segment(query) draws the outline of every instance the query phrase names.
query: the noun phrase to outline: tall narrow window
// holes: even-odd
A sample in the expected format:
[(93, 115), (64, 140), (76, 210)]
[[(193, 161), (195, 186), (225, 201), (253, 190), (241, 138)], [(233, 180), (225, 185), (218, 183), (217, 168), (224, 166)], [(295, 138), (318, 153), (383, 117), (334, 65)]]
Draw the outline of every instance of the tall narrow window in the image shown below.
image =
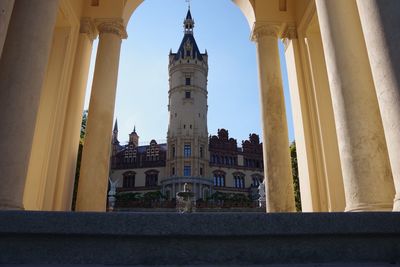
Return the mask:
[(134, 188), (135, 186), (135, 173), (133, 172), (127, 172), (123, 174), (123, 188)]
[(190, 91), (186, 91), (185, 93), (185, 97), (186, 99), (190, 99), (191, 97), (191, 92)]
[(238, 172), (237, 172), (233, 174), (234, 182), (234, 187), (237, 188), (245, 188), (245, 174)]
[(157, 186), (158, 184), (158, 171), (154, 170), (150, 170), (152, 171), (148, 171), (144, 174), (146, 174), (145, 186), (148, 187)]
[(200, 146), (200, 158), (203, 158), (204, 154), (203, 156), (204, 152), (204, 147), (202, 146)]
[(184, 144), (184, 157), (187, 158), (191, 156), (191, 145), (189, 144)]
[(175, 146), (173, 144), (172, 149), (172, 158), (175, 158), (176, 154)]
[(187, 77), (185, 83), (185, 85), (191, 85), (191, 78), (189, 77)]
[(221, 187), (225, 187), (225, 173), (221, 172), (215, 172), (214, 175), (214, 186)]
[(184, 176), (187, 177), (191, 176), (191, 166), (187, 165), (188, 166), (184, 166)]

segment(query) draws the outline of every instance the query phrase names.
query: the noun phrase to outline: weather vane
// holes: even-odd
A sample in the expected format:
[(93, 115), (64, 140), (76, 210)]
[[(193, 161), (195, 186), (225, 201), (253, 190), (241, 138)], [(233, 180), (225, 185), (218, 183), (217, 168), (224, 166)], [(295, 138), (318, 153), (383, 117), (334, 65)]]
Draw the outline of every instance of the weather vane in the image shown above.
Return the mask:
[(188, 7), (190, 10), (190, 0), (185, 0), (186, 2), (187, 4), (188, 2)]

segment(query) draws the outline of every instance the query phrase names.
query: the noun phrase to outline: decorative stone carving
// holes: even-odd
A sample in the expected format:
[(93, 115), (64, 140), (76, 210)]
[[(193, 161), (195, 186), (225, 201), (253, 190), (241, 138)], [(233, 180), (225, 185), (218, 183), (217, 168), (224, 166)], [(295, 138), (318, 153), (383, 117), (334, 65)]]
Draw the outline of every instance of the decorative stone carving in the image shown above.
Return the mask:
[(106, 33), (110, 33), (118, 35), (121, 39), (125, 39), (128, 37), (127, 34), (125, 27), (123, 24), (123, 20), (118, 18), (114, 19), (97, 19), (95, 20), (99, 34)]
[(86, 34), (91, 41), (92, 41), (96, 38), (97, 34), (97, 31), (94, 23), (92, 19), (85, 17), (81, 19), (80, 28), (80, 33)]
[(278, 37), (281, 31), (281, 23), (261, 22), (260, 23), (256, 22), (253, 27), (251, 38), (252, 41), (257, 42), (260, 38), (268, 36), (273, 37)]
[(291, 41), (291, 40), (299, 38), (298, 37), (297, 32), (297, 28), (293, 25), (288, 25), (285, 29), (283, 33), (282, 32), (282, 37), (285, 50), (286, 50), (289, 45)]
[(297, 39), (298, 37), (297, 32), (297, 28), (293, 25), (288, 25), (285, 29), (283, 33), (282, 34), (282, 38), (285, 39)]

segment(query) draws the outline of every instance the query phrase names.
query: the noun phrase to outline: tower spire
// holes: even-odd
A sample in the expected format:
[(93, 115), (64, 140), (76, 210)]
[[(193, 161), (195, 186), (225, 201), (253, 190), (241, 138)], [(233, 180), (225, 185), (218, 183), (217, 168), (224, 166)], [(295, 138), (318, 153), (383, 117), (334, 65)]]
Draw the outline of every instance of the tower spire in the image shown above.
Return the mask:
[(193, 21), (192, 16), (190, 10), (190, 4), (189, 2), (188, 11), (186, 17), (184, 21), (184, 30), (185, 34), (193, 34), (194, 23), (194, 19)]
[(114, 126), (114, 130), (112, 131), (117, 132), (118, 132), (118, 125), (117, 120), (116, 118)]
[(115, 121), (112, 137), (112, 144), (119, 144), (118, 137), (118, 127), (117, 118)]

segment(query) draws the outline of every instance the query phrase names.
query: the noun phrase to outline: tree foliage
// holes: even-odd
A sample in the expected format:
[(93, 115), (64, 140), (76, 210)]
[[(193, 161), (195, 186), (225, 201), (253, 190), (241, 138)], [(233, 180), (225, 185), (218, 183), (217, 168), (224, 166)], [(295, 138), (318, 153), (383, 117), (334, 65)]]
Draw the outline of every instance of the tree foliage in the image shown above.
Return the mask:
[(303, 211), (302, 210), (301, 204), (300, 187), (299, 183), (298, 166), (297, 159), (296, 146), (295, 141), (293, 141), (290, 146), (291, 161), (293, 178), (294, 191), (295, 199), (296, 210), (299, 212)]
[(74, 186), (73, 196), (71, 208), (74, 212), (76, 206), (77, 188), (78, 188), (79, 178), (80, 169), (81, 163), (82, 153), (86, 131), (87, 120), (88, 110), (84, 110), (83, 112), (81, 125), (80, 136), (79, 146), (78, 150), (76, 168)]

